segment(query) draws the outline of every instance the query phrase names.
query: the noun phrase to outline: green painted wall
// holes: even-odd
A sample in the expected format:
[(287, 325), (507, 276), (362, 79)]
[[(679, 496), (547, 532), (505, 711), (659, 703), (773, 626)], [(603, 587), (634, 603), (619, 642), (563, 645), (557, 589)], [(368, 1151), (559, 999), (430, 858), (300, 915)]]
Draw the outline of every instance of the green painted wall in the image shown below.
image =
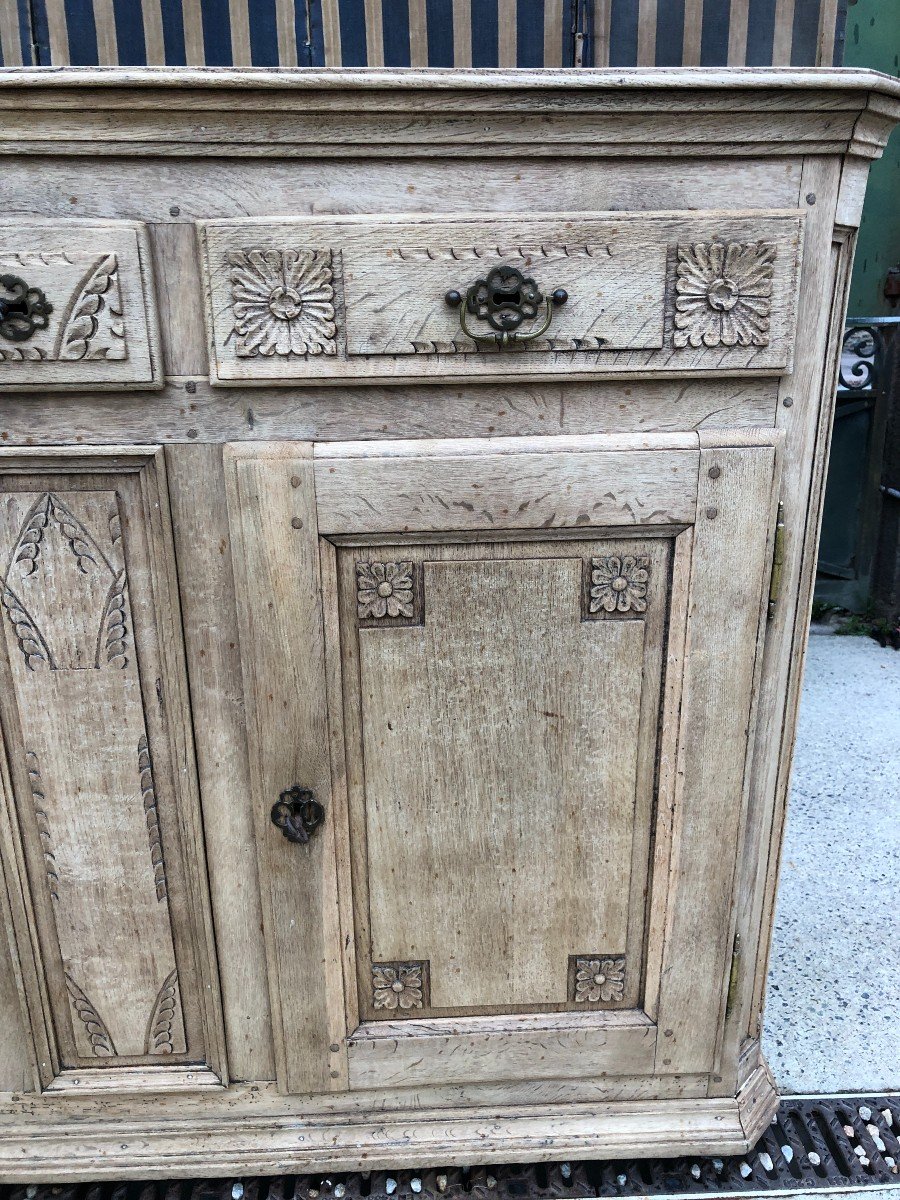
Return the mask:
[[(872, 164), (858, 241), (849, 302), (849, 315), (853, 317), (900, 316), (900, 301), (893, 308), (883, 296), (885, 277), (889, 267), (900, 264), (900, 126), (894, 131), (881, 159)], [(844, 65), (852, 67), (870, 67), (900, 78), (900, 0), (850, 0), (847, 14)]]

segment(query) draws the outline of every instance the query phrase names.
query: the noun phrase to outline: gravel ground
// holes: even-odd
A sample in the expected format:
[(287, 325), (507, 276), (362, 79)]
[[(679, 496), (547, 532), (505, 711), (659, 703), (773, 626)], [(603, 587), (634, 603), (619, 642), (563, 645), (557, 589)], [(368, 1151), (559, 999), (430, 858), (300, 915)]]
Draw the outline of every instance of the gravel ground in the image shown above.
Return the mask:
[(898, 935), (900, 879), (900, 654), (863, 637), (812, 635), (804, 685), (765, 1016), (764, 1050), (781, 1089), (786, 1094), (900, 1091), (900, 961)]

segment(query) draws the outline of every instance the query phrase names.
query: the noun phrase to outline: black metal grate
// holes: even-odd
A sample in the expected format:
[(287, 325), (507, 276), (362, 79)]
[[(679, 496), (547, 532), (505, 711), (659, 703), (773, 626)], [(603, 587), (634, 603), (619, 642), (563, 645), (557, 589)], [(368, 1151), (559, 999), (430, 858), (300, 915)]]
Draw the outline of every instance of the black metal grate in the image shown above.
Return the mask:
[(673, 1195), (726, 1195), (739, 1192), (838, 1190), (900, 1183), (900, 1096), (896, 1097), (785, 1099), (770, 1127), (749, 1154), (725, 1158), (638, 1159), (381, 1172), (192, 1181), (12, 1186), (0, 1188), (0, 1200), (577, 1200), (590, 1197)]

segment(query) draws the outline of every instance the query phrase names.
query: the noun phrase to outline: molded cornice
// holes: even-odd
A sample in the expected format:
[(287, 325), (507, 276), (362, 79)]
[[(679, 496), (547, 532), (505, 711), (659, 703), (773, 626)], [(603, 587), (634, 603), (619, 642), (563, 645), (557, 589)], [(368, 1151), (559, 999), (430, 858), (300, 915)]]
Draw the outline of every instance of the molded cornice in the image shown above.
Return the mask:
[(0, 69), (0, 153), (271, 157), (490, 157), (497, 156), (638, 157), (833, 154), (878, 158), (900, 111), (900, 82), (877, 72), (836, 69), (472, 70), (364, 70), (181, 68)]

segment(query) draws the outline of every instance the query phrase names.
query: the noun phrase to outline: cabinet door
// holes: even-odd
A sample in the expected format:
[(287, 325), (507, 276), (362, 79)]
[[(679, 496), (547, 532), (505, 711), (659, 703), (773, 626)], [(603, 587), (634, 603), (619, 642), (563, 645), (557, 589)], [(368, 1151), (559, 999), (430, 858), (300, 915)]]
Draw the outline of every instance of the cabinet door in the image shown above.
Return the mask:
[(3, 618), (0, 715), (6, 752), (3, 863), (12, 903), (12, 936), (21, 969), (41, 1084), (56, 1090), (190, 1087), (221, 1083), (221, 1027), (193, 760), (161, 450), (138, 448), (78, 453), (34, 452), (0, 454), (0, 560)]
[[(714, 1071), (730, 960), (732, 882), (740, 833), (777, 457), (772, 444), (701, 445), (695, 434), (626, 442), (601, 437), (356, 444), (233, 450), (232, 515), (242, 535), (237, 557), (245, 624), (242, 640), (257, 746), (260, 814), (291, 785), (313, 789), (326, 821), (302, 844), (260, 826), (275, 1010), (282, 1014), (280, 1078), (289, 1089), (374, 1088), (710, 1073)], [(287, 911), (306, 913), (302, 932), (285, 933)], [(293, 1007), (302, 1008), (302, 1044), (294, 1033)]]

